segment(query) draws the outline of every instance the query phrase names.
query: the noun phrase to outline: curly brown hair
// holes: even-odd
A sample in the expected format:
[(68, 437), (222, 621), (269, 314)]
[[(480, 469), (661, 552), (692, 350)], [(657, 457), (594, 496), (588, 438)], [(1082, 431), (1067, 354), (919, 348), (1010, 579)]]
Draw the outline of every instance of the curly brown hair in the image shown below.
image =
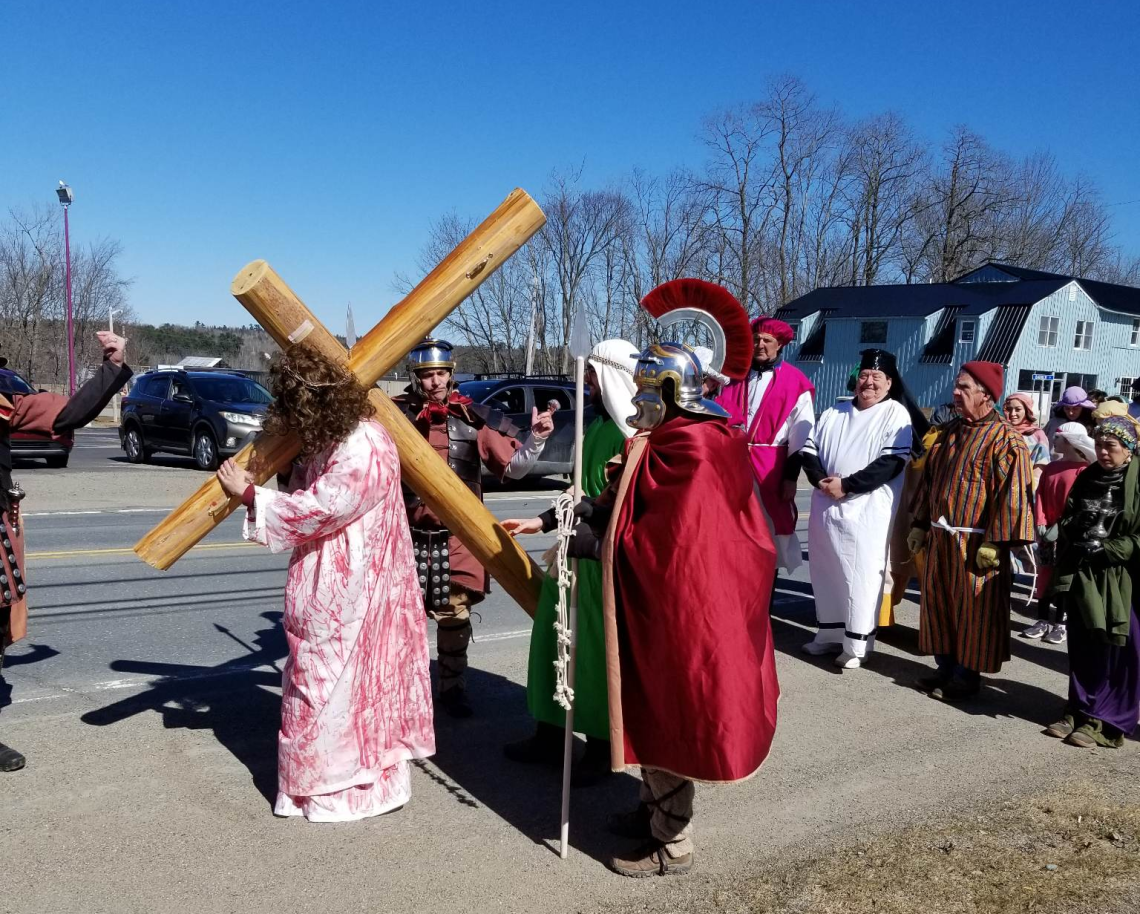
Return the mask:
[(268, 408), (264, 429), (275, 436), (294, 432), (302, 441), (302, 456), (312, 456), (346, 439), (360, 421), (374, 416), (375, 410), (368, 398), (368, 392), (342, 364), (327, 358), (310, 346), (299, 342), (274, 359), (270, 369), (270, 390), (275, 400)]

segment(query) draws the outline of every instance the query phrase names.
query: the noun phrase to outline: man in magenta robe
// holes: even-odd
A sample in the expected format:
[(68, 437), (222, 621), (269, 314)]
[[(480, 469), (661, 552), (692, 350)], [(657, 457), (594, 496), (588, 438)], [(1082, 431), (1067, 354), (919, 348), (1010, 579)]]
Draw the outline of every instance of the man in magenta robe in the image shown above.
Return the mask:
[(742, 430), (747, 438), (749, 456), (759, 495), (777, 549), (777, 564), (790, 572), (802, 563), (801, 547), (795, 532), (797, 513), (794, 499), (800, 468), (799, 454), (814, 427), (814, 386), (798, 368), (780, 359), (780, 352), (794, 337), (793, 329), (782, 321), (768, 317), (752, 321), (754, 350), (751, 369), (744, 379), (730, 382), (715, 399), (728, 411), (730, 424)]

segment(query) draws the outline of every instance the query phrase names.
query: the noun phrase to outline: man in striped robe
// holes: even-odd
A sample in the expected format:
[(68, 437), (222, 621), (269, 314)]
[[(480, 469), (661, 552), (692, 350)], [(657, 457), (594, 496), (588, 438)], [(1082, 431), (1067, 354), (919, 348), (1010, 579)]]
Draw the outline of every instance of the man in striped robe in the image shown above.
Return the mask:
[(1009, 637), (1011, 584), (1010, 549), (1034, 540), (1031, 494), (1032, 474), (1028, 450), (1021, 435), (1002, 419), (994, 407), (1002, 398), (1004, 373), (1001, 365), (989, 362), (965, 362), (954, 384), (953, 399), (960, 416), (949, 423), (929, 454), (915, 507), (915, 522), (907, 541), (913, 553), (926, 547), (927, 557), (921, 584), (920, 649), (935, 656), (938, 672), (919, 681), (919, 687), (937, 699), (954, 702), (974, 696), (980, 688), (980, 673), (996, 673), (1010, 656)]

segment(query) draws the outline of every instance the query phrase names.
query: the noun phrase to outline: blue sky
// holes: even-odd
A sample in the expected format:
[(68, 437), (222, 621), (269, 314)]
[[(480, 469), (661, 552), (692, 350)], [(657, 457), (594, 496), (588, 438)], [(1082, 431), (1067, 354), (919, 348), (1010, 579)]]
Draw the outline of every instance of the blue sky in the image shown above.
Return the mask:
[(820, 96), (854, 116), (896, 109), (925, 136), (939, 139), (951, 125), (965, 122), (1011, 154), (1051, 149), (1065, 168), (1095, 177), (1112, 207), (1119, 242), (1140, 253), (1140, 131), (1139, 3), (1131, 2), (796, 2), (516, 3), (199, 2), (47, 2), (0, 0), (0, 210), (54, 199), (53, 188), (61, 177), (74, 187), (73, 243), (109, 235), (124, 244), (123, 272), (134, 279), (130, 300), (141, 320), (241, 324), (249, 318), (227, 291), (233, 275), (251, 258), (267, 258), (330, 328), (341, 331), (349, 300), (362, 333), (397, 299), (392, 275), (411, 272), (431, 219), (448, 210), (482, 218), (516, 185), (538, 194), (551, 170), (584, 162), (589, 183), (602, 184), (637, 165), (656, 172), (704, 160), (697, 137), (702, 117), (723, 106), (756, 98), (770, 75), (794, 72)]

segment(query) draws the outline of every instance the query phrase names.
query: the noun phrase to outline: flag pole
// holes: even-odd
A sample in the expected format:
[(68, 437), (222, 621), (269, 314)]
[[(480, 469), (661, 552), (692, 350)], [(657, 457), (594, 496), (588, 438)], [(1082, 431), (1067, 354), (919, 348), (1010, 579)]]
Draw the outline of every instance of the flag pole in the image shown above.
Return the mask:
[[(571, 341), (571, 352), (575, 361), (575, 406), (573, 482), (572, 497), (576, 506), (582, 498), (582, 457), (584, 433), (583, 429), (585, 360), (591, 349), (583, 306), (579, 305), (575, 315)], [(574, 731), (574, 710), (572, 699), (566, 711), (565, 720), (560, 834), (560, 857), (566, 860), (569, 850), (570, 787)], [(575, 680), (577, 633), (578, 587), (578, 559), (573, 559), (571, 565), (572, 571), (569, 616), (571, 642), (566, 676), (568, 688), (572, 696)]]

